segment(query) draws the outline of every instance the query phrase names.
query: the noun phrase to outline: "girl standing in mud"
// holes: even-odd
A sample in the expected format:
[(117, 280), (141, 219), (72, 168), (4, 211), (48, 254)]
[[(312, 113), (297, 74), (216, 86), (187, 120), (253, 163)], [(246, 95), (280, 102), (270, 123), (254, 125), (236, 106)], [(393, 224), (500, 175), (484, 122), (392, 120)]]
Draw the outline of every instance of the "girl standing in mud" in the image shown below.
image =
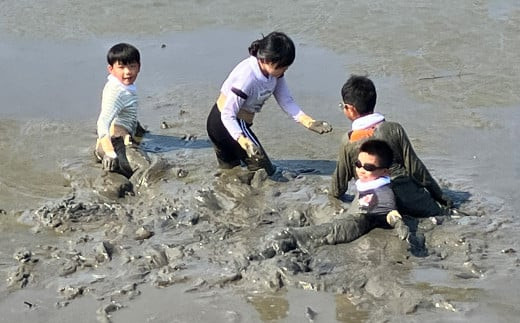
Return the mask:
[(260, 39), (252, 42), (249, 48), (250, 57), (239, 63), (232, 71), (222, 85), (218, 99), (212, 108), (207, 120), (207, 132), (214, 146), (219, 166), (228, 169), (237, 166), (242, 162), (246, 164), (249, 170), (265, 169), (268, 175), (274, 175), (276, 168), (269, 159), (264, 149), (251, 129), (255, 113), (260, 112), (267, 99), (273, 95), (281, 108), (296, 121), (303, 125), (307, 128), (320, 134), (329, 132), (333, 129), (329, 123), (315, 120), (303, 112), (293, 99), (290, 93), (284, 77), (285, 72), (295, 59), (295, 47), (293, 42), (286, 34), (279, 32), (273, 32)]

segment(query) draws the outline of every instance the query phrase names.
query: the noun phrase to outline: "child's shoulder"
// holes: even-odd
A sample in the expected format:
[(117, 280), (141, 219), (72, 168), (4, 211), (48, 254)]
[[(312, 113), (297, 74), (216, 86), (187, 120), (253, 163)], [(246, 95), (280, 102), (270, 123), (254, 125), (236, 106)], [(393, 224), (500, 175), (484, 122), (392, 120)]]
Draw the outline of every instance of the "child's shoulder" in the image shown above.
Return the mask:
[(380, 124), (379, 129), (385, 131), (383, 130), (392, 131), (398, 130), (400, 131), (404, 131), (404, 127), (398, 122), (392, 121), (388, 121), (386, 120)]

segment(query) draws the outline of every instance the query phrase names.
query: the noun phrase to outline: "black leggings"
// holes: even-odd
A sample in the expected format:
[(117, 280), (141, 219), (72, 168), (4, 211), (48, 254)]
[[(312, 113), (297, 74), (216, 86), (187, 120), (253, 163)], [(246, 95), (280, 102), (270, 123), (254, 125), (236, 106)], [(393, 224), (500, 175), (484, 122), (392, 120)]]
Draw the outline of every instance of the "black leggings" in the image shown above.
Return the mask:
[[(134, 178), (140, 177), (144, 171), (150, 164), (150, 160), (147, 154), (136, 144), (132, 143), (126, 146), (122, 137), (112, 137), (111, 141), (118, 158), (119, 166), (115, 172), (119, 173), (130, 179), (135, 175)], [(100, 144), (95, 151), (95, 155), (100, 163), (101, 162), (105, 154)]]
[(261, 157), (255, 157), (249, 158), (246, 152), (235, 139), (232, 138), (222, 122), (221, 117), (221, 113), (216, 104), (212, 108), (207, 119), (207, 132), (211, 141), (213, 143), (218, 162), (220, 167), (228, 169), (237, 166), (242, 162), (247, 165), (248, 169), (254, 171), (264, 168), (268, 175), (272, 175), (276, 169), (269, 159), (258, 139), (251, 129), (252, 124), (248, 124), (244, 120), (238, 119), (237, 120), (242, 130), (243, 134), (259, 147), (261, 153)]

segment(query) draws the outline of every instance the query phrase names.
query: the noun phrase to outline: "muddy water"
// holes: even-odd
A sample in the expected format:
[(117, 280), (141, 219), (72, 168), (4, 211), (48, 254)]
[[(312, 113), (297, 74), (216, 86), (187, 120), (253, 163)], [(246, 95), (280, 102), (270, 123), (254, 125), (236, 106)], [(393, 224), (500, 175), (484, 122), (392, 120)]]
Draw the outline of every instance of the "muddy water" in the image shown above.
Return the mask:
[[(520, 72), (518, 65), (520, 8), (515, 1), (421, 1), (412, 5), (405, 1), (247, 2), (238, 8), (234, 2), (126, 1), (124, 7), (105, 0), (93, 3), (50, 0), (35, 2), (7, 0), (0, 3), (0, 84), (3, 101), (0, 111), (0, 205), (1, 213), (0, 268), (2, 275), (0, 306), (6, 320), (31, 321), (43, 317), (48, 321), (66, 321), (71, 317), (82, 317), (86, 321), (227, 321), (231, 322), (274, 321), (358, 322), (369, 321), (510, 321), (518, 317), (519, 293), (514, 288), (520, 281), (518, 198), (520, 156), (517, 150)], [(337, 108), (340, 87), (351, 72), (371, 75), (378, 89), (378, 111), (404, 124), (421, 158), (453, 199), (472, 216), (447, 219), (439, 226), (428, 219), (415, 224), (426, 240), (425, 249), (415, 250), (386, 230), (376, 230), (349, 245), (323, 247), (308, 254), (295, 252), (262, 261), (247, 261), (247, 256), (265, 242), (270, 233), (288, 225), (296, 226), (329, 221), (339, 209), (326, 195), (341, 135), (351, 126)], [(287, 169), (288, 183), (274, 183), (240, 170), (216, 176), (215, 159), (205, 132), (205, 118), (228, 71), (246, 55), (249, 42), (274, 29), (285, 30), (297, 44), (297, 58), (287, 75), (294, 97), (311, 116), (332, 122), (335, 130), (331, 135), (316, 136), (290, 121), (271, 100), (255, 120), (255, 130), (275, 163)], [(95, 179), (103, 175), (90, 156), (101, 91), (106, 75), (104, 56), (111, 45), (122, 40), (134, 43), (142, 52), (143, 66), (137, 82), (140, 98), (140, 120), (151, 130), (144, 144), (153, 159), (166, 158), (173, 166), (137, 196), (115, 201), (100, 195)], [(186, 177), (177, 176), (180, 169), (189, 171)]]

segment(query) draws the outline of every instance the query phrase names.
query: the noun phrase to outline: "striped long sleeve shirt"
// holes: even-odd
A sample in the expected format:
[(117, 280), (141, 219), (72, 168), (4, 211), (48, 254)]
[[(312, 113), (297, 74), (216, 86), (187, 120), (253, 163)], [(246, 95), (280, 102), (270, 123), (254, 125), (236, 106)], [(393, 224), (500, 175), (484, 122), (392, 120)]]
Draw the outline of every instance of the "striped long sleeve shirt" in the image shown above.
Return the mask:
[(103, 90), (102, 98), (101, 111), (97, 123), (97, 127), (98, 139), (110, 134), (110, 127), (112, 123), (125, 128), (129, 134), (134, 135), (137, 124), (137, 112), (138, 100), (135, 85), (126, 86), (120, 82), (113, 76), (109, 74), (108, 79)]

